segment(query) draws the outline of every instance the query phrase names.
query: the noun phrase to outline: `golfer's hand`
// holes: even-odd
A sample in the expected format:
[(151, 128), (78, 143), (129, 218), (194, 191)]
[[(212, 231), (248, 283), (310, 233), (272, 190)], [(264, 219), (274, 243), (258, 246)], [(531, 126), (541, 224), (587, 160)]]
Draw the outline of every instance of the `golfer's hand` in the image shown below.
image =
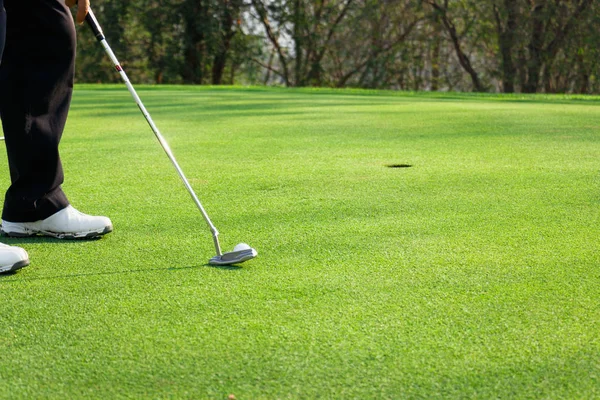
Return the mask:
[(90, 8), (90, 1), (88, 0), (65, 0), (66, 5), (71, 8), (77, 5), (77, 13), (76, 20), (78, 24), (82, 24), (85, 20), (86, 15), (87, 16), (89, 8)]

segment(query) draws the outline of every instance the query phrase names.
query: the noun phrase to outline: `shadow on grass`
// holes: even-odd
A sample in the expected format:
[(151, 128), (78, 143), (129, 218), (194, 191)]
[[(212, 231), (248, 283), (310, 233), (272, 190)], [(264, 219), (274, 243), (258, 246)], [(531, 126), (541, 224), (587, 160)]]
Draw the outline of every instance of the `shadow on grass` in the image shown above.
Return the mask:
[(235, 270), (239, 270), (243, 269), (242, 267), (235, 265), (213, 265), (206, 263), (208, 264), (204, 264), (205, 267), (208, 267), (221, 270), (225, 270), (230, 271)]
[(1, 235), (0, 241), (4, 244), (11, 245), (18, 245), (37, 244), (41, 243), (46, 244), (62, 244), (60, 245), (79, 244), (89, 242), (94, 242), (102, 239), (102, 236), (90, 238), (72, 239), (59, 239), (51, 237), (43, 236), (21, 237), (23, 238), (15, 237), (10, 237)]
[(8, 272), (10, 273), (0, 274), (0, 282), (15, 282), (26, 281), (43, 280), (58, 279), (71, 278), (95, 276), (100, 276), (119, 275), (137, 273), (145, 272), (179, 270), (198, 268), (195, 266), (187, 266), (185, 267), (154, 268), (144, 269), (137, 269), (103, 272), (78, 273), (57, 275), (43, 276), (26, 277), (19, 279), (5, 280), (2, 278), (15, 277), (20, 271)]
[[(172, 271), (201, 268), (198, 266), (184, 266), (182, 267), (154, 268), (124, 270), (105, 272), (100, 272), (80, 273), (44, 276), (37, 276), (18, 278), (19, 270), (1, 274), (0, 275), (0, 283), (17, 282), (43, 280), (62, 279), (86, 277), (120, 275), (151, 272), (162, 271)], [(202, 266), (227, 271), (235, 271), (242, 270), (242, 267), (236, 266), (215, 266), (206, 264)]]

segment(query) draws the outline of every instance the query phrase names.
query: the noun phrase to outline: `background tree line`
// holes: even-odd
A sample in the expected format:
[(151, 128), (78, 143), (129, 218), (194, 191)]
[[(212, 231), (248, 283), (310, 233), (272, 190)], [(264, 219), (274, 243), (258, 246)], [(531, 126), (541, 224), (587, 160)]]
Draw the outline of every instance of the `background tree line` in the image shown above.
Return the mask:
[[(111, 45), (134, 81), (150, 83), (223, 84), (257, 84), (295, 86), (355, 87), (381, 89), (483, 91), (536, 93), (599, 93), (600, 4), (592, 0), (192, 0), (93, 0), (92, 5)], [(119, 79), (91, 34), (79, 34), (77, 76), (78, 82), (113, 82)]]

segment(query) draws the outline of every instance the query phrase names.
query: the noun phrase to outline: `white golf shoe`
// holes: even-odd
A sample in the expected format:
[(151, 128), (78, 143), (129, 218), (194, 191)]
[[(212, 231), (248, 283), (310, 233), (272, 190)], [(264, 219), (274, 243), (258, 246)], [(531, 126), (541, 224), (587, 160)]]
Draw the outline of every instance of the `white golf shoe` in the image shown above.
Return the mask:
[(1, 230), (4, 235), (15, 237), (27, 237), (39, 235), (53, 237), (61, 239), (85, 239), (94, 238), (112, 232), (113, 228), (110, 218), (99, 216), (92, 216), (84, 214), (80, 212), (71, 206), (68, 206), (62, 210), (43, 220), (32, 222), (9, 222), (3, 220)]
[(7, 245), (0, 243), (0, 273), (3, 273), (17, 270), (26, 266), (29, 265), (29, 260), (27, 252), (23, 249), (19, 247)]

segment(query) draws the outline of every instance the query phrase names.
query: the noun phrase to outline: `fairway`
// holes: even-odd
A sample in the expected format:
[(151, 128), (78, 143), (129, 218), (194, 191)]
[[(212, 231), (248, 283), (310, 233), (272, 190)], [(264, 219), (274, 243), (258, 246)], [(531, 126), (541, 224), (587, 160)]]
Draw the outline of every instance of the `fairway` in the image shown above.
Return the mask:
[[(600, 158), (600, 99), (590, 97), (429, 94), (364, 91), (225, 87), (139, 86), (139, 94), (217, 228), (224, 251), (243, 241), (258, 250), (258, 258), (236, 267), (209, 267), (214, 248), (208, 227), (124, 86), (77, 85), (61, 148), (66, 180), (63, 186), (73, 205), (85, 213), (110, 216), (116, 230), (98, 241), (0, 238), (2, 242), (26, 248), (33, 263), (16, 274), (0, 275), (0, 399), (117, 399), (121, 398), (250, 399), (600, 398)], [(0, 182), (3, 191), (9, 186), (6, 155), (2, 149)]]

